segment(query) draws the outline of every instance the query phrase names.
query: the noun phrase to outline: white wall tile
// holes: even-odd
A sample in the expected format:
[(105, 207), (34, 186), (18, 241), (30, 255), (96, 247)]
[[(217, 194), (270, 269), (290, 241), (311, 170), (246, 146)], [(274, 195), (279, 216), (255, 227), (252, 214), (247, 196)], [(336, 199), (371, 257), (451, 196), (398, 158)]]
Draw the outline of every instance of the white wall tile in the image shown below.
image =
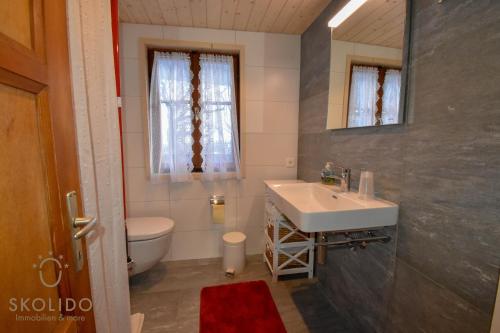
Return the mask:
[(216, 230), (228, 228), (235, 229), (237, 217), (236, 219), (237, 202), (236, 198), (226, 198), (224, 208), (224, 224), (214, 224), (212, 217), (211, 206), (208, 199), (183, 200), (175, 201), (171, 201), (171, 215), (176, 224), (176, 231)]
[(222, 193), (227, 197), (236, 197), (237, 195), (238, 180), (234, 179), (230, 180), (227, 180), (223, 181), (213, 182), (211, 182), (215, 184), (214, 190), (215, 188), (214, 194)]
[(199, 230), (201, 231), (179, 232), (174, 232), (172, 236), (171, 252), (172, 252), (170, 259), (173, 260), (182, 260), (195, 259), (219, 257), (222, 255), (222, 232), (218, 230)]
[(163, 26), (162, 29), (162, 38), (165, 40), (178, 40), (179, 32), (179, 28), (181, 27), (169, 26)]
[(300, 72), (298, 69), (267, 68), (265, 68), (264, 99), (267, 101), (281, 101), (298, 102), (299, 98)]
[(171, 215), (176, 224), (176, 231), (212, 230), (212, 226), (210, 212), (210, 206), (208, 200), (202, 199), (197, 199), (193, 200), (187, 200), (171, 201)]
[(295, 102), (268, 102), (266, 101), (264, 105), (263, 127), (265, 133), (285, 134), (294, 134), (298, 133), (298, 125), (299, 105)]
[(246, 242), (246, 254), (249, 255), (257, 254), (261, 254), (264, 252), (265, 242), (264, 232), (263, 228), (251, 228), (245, 231), (245, 233), (247, 237)]
[(252, 197), (242, 197), (238, 198), (238, 209), (237, 230), (244, 232), (248, 229), (257, 228), (263, 228), (265, 224), (264, 215), (264, 196), (256, 196)]
[(124, 143), (124, 155), (125, 165), (128, 167), (145, 167), (145, 154), (144, 149), (145, 145), (144, 141), (144, 137), (142, 133), (124, 133), (123, 137)]
[(345, 82), (345, 73), (340, 73), (334, 72), (333, 75), (333, 87), (332, 85), (333, 91), (333, 104), (337, 104), (335, 105), (341, 104), (343, 105), (344, 94)]
[(401, 60), (402, 56), (402, 51), (399, 49), (376, 46), (372, 45), (334, 40), (331, 45), (331, 70), (335, 72), (346, 72), (347, 56), (354, 55), (375, 58), (381, 58)]
[[(163, 26), (147, 26), (131, 24), (121, 24), (122, 52), (122, 81), (124, 104), (124, 129), (127, 136), (124, 141), (127, 154), (126, 191), (130, 216), (168, 216), (177, 222), (172, 239), (171, 251), (162, 260), (177, 260), (216, 257), (222, 255), (222, 233), (239, 229), (247, 235), (247, 254), (262, 253), (264, 241), (263, 232), (263, 211), (264, 179), (296, 179), (297, 167), (285, 168), (286, 157), (297, 157), (300, 50), (300, 36)], [(137, 47), (140, 37), (245, 45), (246, 102), (246, 127), (241, 130), (242, 135), (247, 135), (247, 161), (245, 179), (229, 181), (151, 184), (147, 179), (145, 170), (142, 163), (139, 159), (142, 149), (136, 145), (144, 130), (141, 106), (141, 96), (146, 80), (140, 80)], [(224, 225), (214, 225), (211, 220), (211, 210), (208, 199), (211, 194), (224, 194), (226, 198)]]
[(201, 199), (208, 200), (209, 196), (213, 193), (213, 184), (210, 182), (204, 182), (197, 180), (190, 182), (181, 182), (171, 183), (170, 190), (171, 200), (175, 200), (177, 201), (181, 200), (196, 199)]
[(296, 179), (297, 175), (297, 167), (289, 168), (282, 166), (247, 166), (245, 179), (239, 180), (238, 189), (238, 197), (259, 196), (263, 196), (265, 191), (264, 180), (292, 179)]
[(126, 195), (127, 201), (162, 201), (169, 200), (169, 195), (168, 184), (164, 183), (158, 184), (152, 184), (146, 177), (146, 170), (143, 168), (136, 168), (126, 167)]
[[(264, 181), (265, 179), (263, 176), (262, 179), (254, 178), (250, 178), (247, 176), (246, 178), (241, 180), (239, 183), (238, 191), (239, 195), (238, 196), (239, 198), (246, 197), (260, 196), (264, 195), (265, 189)], [(264, 167), (247, 166), (247, 171), (252, 168), (266, 168)], [(238, 209), (242, 209), (239, 206)]]
[(210, 195), (223, 195), (227, 197), (236, 197), (237, 185), (236, 180), (207, 181), (194, 180), (193, 182), (170, 183), (170, 194), (171, 200), (203, 199), (207, 201)]
[(297, 157), (297, 145), (298, 135), (294, 134), (247, 134), (247, 165), (274, 166), (285, 166), (285, 161), (287, 157)]
[(143, 119), (142, 108), (141, 104), (145, 102), (142, 97), (124, 96), (122, 99), (123, 131), (126, 133), (142, 133), (144, 129), (143, 124)]
[(265, 63), (265, 48), (266, 38), (265, 33), (246, 32), (240, 31), (236, 31), (236, 43), (241, 44), (245, 46), (245, 65), (251, 66), (264, 67)]
[(120, 58), (139, 58), (138, 45), (139, 47), (139, 38), (143, 37), (148, 38), (156, 38), (160, 39), (162, 36), (162, 27), (157, 25), (131, 24), (125, 23), (120, 24)]
[(246, 66), (245, 72), (246, 80), (245, 84), (246, 92), (246, 100), (255, 100), (260, 101), (264, 100), (264, 91), (265, 75), (265, 71), (263, 67), (256, 67)]
[(354, 44), (349, 42), (334, 40), (331, 44), (331, 70), (337, 72), (345, 72), (346, 66), (346, 59), (347, 55), (354, 55)]
[(235, 31), (214, 29), (191, 28), (187, 27), (178, 27), (178, 40), (204, 42), (218, 43), (235, 44), (236, 39), (236, 35)]
[(402, 50), (398, 49), (391, 48), (365, 44), (358, 43), (354, 43), (354, 54), (356, 55), (372, 57), (379, 58), (385, 58), (401, 60), (402, 58)]
[(275, 34), (267, 33), (265, 36), (265, 50), (264, 54), (265, 64), (266, 67), (276, 67), (296, 69), (300, 68), (300, 35)]
[(333, 104), (333, 97), (332, 97), (328, 107), (329, 107), (328, 115), (327, 119), (328, 127), (326, 128), (342, 128), (343, 124), (342, 125), (343, 104)]
[(170, 211), (170, 201), (162, 201), (140, 202), (135, 202), (127, 201), (127, 213), (128, 217), (164, 217), (171, 218)]
[[(235, 231), (237, 227), (238, 200), (237, 197), (225, 197), (225, 217), (224, 224), (220, 225), (221, 224), (213, 224), (214, 228), (215, 227), (226, 232)], [(212, 222), (213, 223), (213, 219)]]
[(264, 131), (264, 101), (246, 101), (246, 122), (245, 127), (246, 125), (245, 132), (248, 133), (260, 133)]
[(130, 59), (122, 59), (121, 76), (122, 95), (126, 97), (131, 96), (135, 97), (142, 96), (144, 92), (143, 85), (147, 82), (141, 78), (139, 73), (140, 73), (139, 63), (138, 59)]

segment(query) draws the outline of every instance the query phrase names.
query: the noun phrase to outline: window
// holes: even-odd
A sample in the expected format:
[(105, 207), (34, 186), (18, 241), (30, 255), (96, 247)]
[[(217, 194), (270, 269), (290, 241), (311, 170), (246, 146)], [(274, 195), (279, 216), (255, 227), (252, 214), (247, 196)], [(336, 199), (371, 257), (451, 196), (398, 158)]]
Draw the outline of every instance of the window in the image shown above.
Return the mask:
[(148, 50), (150, 77), (150, 98), (148, 119), (149, 123), (150, 165), (152, 176), (167, 175), (174, 181), (189, 181), (193, 172), (200, 173), (207, 179), (225, 178), (239, 176), (239, 166), (238, 57), (234, 55), (209, 53), (193, 51)]
[(400, 86), (401, 82), (401, 70), (382, 66), (353, 65), (351, 68), (351, 82), (349, 95), (348, 114), (348, 127), (358, 127), (393, 124), (397, 124), (399, 115)]

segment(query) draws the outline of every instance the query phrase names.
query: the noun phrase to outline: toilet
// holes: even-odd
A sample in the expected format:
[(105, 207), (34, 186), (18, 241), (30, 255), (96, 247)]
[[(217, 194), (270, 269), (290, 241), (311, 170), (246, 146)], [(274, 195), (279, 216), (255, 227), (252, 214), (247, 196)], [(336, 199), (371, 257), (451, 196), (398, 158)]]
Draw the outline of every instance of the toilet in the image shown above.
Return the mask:
[(173, 220), (163, 217), (139, 217), (135, 218), (126, 218), (127, 236), (129, 255), (133, 261), (129, 274), (131, 276), (145, 271), (149, 269), (159, 262), (166, 254), (170, 246), (172, 230), (175, 224)]

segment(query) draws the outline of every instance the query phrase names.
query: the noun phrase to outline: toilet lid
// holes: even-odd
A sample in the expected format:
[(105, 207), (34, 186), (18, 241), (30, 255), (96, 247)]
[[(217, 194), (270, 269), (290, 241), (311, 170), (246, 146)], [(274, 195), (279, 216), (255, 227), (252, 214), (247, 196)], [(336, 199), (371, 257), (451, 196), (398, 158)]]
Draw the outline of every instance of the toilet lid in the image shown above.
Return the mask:
[(126, 218), (127, 233), (127, 237), (128, 241), (132, 241), (149, 240), (163, 236), (169, 233), (173, 229), (174, 225), (174, 221), (170, 219), (162, 217), (142, 217), (138, 218)]

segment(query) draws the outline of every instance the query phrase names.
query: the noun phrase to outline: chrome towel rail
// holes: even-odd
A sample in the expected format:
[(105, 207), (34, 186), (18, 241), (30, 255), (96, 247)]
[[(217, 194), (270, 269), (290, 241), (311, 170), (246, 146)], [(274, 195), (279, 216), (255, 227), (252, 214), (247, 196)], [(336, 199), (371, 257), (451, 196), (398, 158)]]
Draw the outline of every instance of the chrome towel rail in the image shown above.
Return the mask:
[[(317, 248), (317, 264), (324, 264), (326, 261), (327, 247), (340, 248), (349, 248), (354, 251), (358, 247), (365, 250), (369, 243), (376, 242), (386, 243), (391, 240), (391, 236), (383, 234), (380, 234), (376, 231), (369, 230), (365, 231), (340, 232), (323, 232), (318, 235), (315, 245)], [(330, 241), (328, 235), (330, 234), (337, 239)]]

